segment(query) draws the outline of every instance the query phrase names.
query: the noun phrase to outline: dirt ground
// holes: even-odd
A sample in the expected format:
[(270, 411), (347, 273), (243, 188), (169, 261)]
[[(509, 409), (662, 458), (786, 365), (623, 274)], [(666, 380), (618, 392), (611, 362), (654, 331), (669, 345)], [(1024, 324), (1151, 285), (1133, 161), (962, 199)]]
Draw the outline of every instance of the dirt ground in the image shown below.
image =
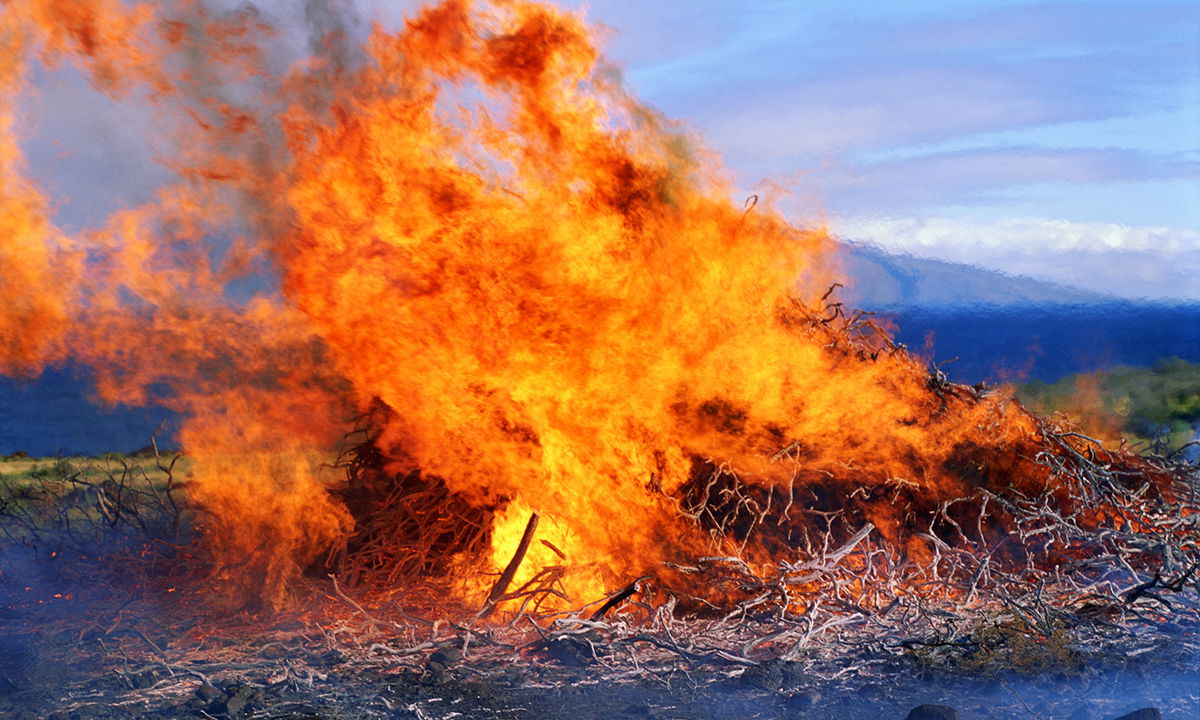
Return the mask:
[[(397, 658), (371, 648), (334, 649), (311, 643), (305, 630), (211, 644), (202, 651), (174, 652), (166, 640), (135, 631), (82, 639), (76, 630), (40, 631), (7, 618), (0, 642), (0, 717), (16, 720), (88, 720), (106, 718), (161, 718), (307, 720), (542, 718), (605, 720), (620, 718), (719, 720), (745, 718), (823, 720), (904, 720), (914, 707), (925, 704), (952, 706), (962, 719), (1111, 720), (1142, 708), (1157, 708), (1167, 720), (1200, 718), (1200, 668), (1163, 646), (1157, 651), (1092, 663), (1068, 672), (982, 677), (923, 670), (908, 656), (808, 663), (767, 660), (753, 666), (694, 666), (676, 661), (586, 652), (580, 644), (535, 643), (504, 659), (489, 651), (463, 653), (453, 645)], [(933, 714), (923, 717), (941, 720), (955, 716)]]

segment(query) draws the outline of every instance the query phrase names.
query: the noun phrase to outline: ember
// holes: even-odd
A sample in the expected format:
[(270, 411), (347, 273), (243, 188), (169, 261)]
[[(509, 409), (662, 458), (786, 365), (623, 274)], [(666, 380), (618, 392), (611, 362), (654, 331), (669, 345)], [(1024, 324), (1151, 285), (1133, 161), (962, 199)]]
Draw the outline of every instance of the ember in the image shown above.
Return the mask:
[[(160, 459), (166, 496), (99, 484), (92, 492), (114, 526), (138, 531), (133, 505), (151, 498), (173, 523), (169, 545), (200, 552), (206, 569), (172, 551), (159, 603), (211, 590), (229, 607), (300, 613), (323, 602), (341, 629), (363, 652), (402, 657), (483, 641), (495, 655), (516, 649), (517, 619), (533, 618), (539, 651), (588, 663), (641, 647), (647, 662), (753, 666), (764, 651), (793, 663), (823, 634), (885, 635), (931, 664), (971, 630), (939, 626), (926, 612), (1009, 608), (971, 647), (1012, 649), (1011, 636), (1058, 637), (1065, 613), (1166, 615), (1146, 602), (1196, 586), (1200, 556), (1194, 471), (1177, 461), (1132, 455), (1025, 412), (1005, 389), (957, 386), (893, 343), (867, 312), (847, 312), (834, 298), (836, 246), (823, 230), (794, 228), (763, 198), (738, 207), (718, 162), (681, 127), (640, 104), (623, 89), (580, 17), (535, 3), (445, 1), (422, 9), (395, 32), (376, 26), (360, 48), (343, 31), (324, 34), (311, 57), (282, 67), (279, 35), (250, 9), (218, 14), (195, 2), (130, 6), (117, 0), (13, 1), (0, 14), (0, 372), (26, 375), (69, 359), (96, 369), (99, 396), (109, 402), (161, 404), (184, 414), (185, 483)], [(22, 94), (35, 65), (82, 67), (100, 92), (155, 108), (165, 164), (176, 176), (150, 203), (116, 212), (103, 227), (75, 234), (54, 226), (52, 201), (26, 171), (18, 139)], [(257, 696), (195, 674), (233, 717)], [(709, 644), (672, 640), (676, 611), (705, 619)], [(409, 612), (466, 624), (435, 623), (417, 638)], [(171, 674), (179, 661), (142, 636)], [(405, 594), (430, 587), (437, 602)]]

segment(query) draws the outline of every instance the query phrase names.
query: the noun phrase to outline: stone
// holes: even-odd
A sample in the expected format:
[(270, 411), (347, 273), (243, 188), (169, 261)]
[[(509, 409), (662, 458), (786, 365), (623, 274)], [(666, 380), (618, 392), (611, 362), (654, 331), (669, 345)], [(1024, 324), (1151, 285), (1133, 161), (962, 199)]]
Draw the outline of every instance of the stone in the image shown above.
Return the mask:
[(783, 662), (776, 660), (768, 660), (747, 668), (739, 678), (739, 685), (752, 690), (773, 691), (779, 690), (784, 684)]
[(248, 685), (229, 686), (223, 695), (214, 700), (209, 707), (208, 712), (214, 715), (226, 717), (232, 719), (238, 718), (245, 714), (256, 701), (258, 697), (257, 689)]
[(1162, 713), (1156, 708), (1151, 707), (1137, 710), (1114, 719), (1115, 720), (1163, 720)]
[(200, 685), (196, 690), (196, 696), (200, 699), (206, 702), (210, 702), (216, 699), (222, 695), (222, 692), (212, 685), (206, 682)]
[(225, 714), (232, 718), (240, 717), (243, 712), (246, 708), (247, 700), (244, 696), (234, 696), (225, 701), (224, 706), (224, 710)]
[(452, 678), (445, 665), (437, 662), (427, 662), (423, 673), (420, 678), (421, 682), (427, 685), (441, 685), (449, 682)]
[(593, 659), (591, 645), (584, 641), (572, 636), (552, 639), (546, 642), (546, 648), (550, 655), (564, 665), (572, 667), (582, 667), (591, 663)]
[(782, 681), (782, 689), (786, 690), (797, 689), (808, 683), (809, 678), (807, 672), (803, 664), (795, 661), (784, 661), (781, 663)]
[(454, 647), (445, 647), (434, 652), (429, 658), (429, 662), (434, 663), (438, 663), (444, 666), (448, 667), (458, 662), (461, 658), (462, 654), (460, 650)]
[(928, 704), (923, 704), (913, 708), (907, 716), (906, 720), (959, 720), (959, 712), (954, 708), (946, 705)]

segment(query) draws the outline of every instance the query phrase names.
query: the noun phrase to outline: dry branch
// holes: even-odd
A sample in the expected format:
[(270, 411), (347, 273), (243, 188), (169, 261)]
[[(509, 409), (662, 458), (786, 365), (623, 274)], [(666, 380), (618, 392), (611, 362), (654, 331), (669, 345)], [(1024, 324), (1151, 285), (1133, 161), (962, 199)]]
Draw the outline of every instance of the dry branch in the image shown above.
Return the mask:
[(534, 511), (527, 523), (513, 556), (491, 589), (484, 607), (480, 612), (479, 617), (484, 618), (491, 614), (498, 602), (504, 598), (506, 590), (514, 578), (527, 552), (537, 527), (540, 515)]

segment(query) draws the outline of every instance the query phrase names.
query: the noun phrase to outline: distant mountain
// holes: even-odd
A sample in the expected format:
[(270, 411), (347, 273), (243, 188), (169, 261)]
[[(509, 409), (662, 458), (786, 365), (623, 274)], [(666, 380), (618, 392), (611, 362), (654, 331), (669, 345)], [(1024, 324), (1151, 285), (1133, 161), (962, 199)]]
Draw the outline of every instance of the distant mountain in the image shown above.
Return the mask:
[(1012, 275), (1099, 293), (1134, 302), (1200, 303), (1200, 231), (1181, 227), (1145, 226), (1139, 227), (1099, 222), (1078, 222), (1031, 218), (1013, 218), (997, 221), (928, 217), (838, 221), (841, 237), (887, 249), (892, 252), (993, 269)]
[(976, 305), (1030, 305), (1053, 304), (1069, 305), (1092, 304), (1116, 300), (1110, 296), (1026, 277), (1016, 276), (965, 264), (891, 253), (872, 245), (844, 242), (840, 261), (847, 288), (839, 295), (850, 305), (867, 309), (921, 308), (925, 310)]
[(954, 381), (966, 382), (1034, 379), (1052, 382), (1069, 375), (1120, 366), (1148, 367), (1164, 358), (1177, 357), (1194, 362), (1200, 361), (1200, 304), (1136, 302), (1026, 277), (1015, 276), (965, 264), (889, 253), (876, 246), (846, 242), (840, 260), (847, 287), (838, 295), (848, 306), (873, 311), (896, 324), (896, 339), (933, 363), (952, 361), (943, 368)]

